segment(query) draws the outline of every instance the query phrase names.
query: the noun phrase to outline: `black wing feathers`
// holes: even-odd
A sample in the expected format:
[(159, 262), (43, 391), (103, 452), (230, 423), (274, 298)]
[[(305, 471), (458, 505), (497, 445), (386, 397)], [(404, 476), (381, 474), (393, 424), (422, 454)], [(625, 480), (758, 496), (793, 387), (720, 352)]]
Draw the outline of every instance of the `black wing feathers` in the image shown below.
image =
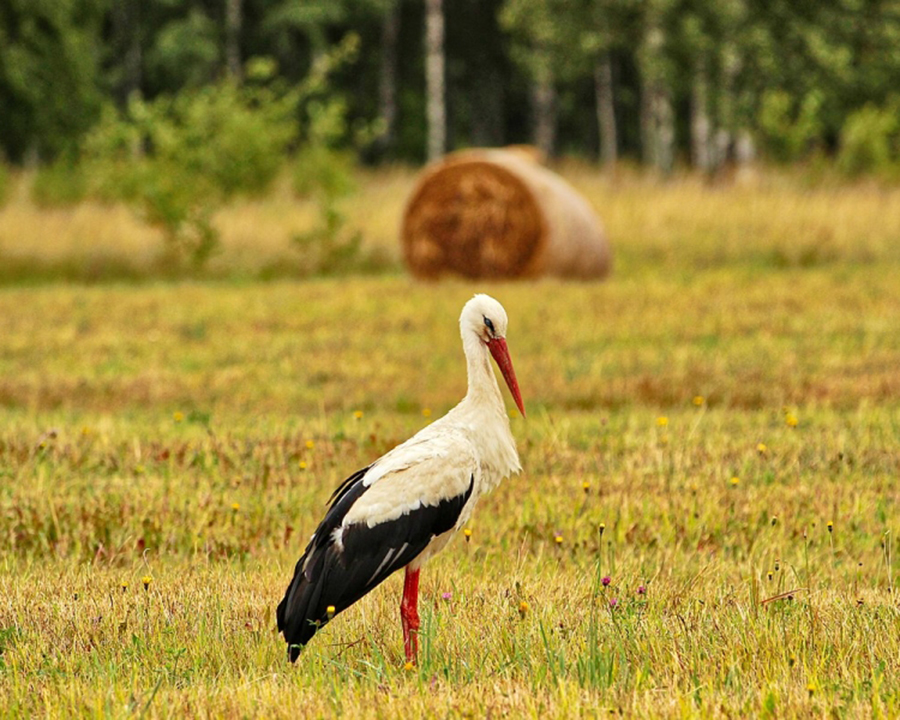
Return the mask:
[(289, 645), (289, 657), (294, 662), (301, 649), (328, 620), (327, 608), (333, 605), (335, 615), (353, 604), (394, 572), (410, 563), (424, 550), (435, 536), (445, 533), (454, 527), (474, 488), (474, 475), (465, 493), (441, 500), (437, 505), (424, 505), (397, 518), (370, 527), (364, 523), (350, 525), (342, 533), (342, 549), (334, 544), (333, 531), (339, 527), (350, 508), (368, 488), (362, 483), (367, 467), (347, 479), (335, 492), (332, 505), (297, 564), (294, 577), (277, 611), (278, 626)]
[(362, 479), (371, 466), (367, 466), (351, 475), (340, 484), (334, 491), (327, 502), (327, 504), (333, 506), (343, 497), (344, 497), (351, 488), (355, 482)]
[[(339, 526), (347, 512), (353, 504), (366, 489), (362, 479), (370, 466), (356, 472), (341, 483), (331, 496), (329, 509), (310, 540), (303, 554), (295, 566), (294, 577), (276, 611), (277, 626), (280, 631), (285, 631), (288, 621), (288, 615), (305, 614), (305, 608), (310, 598), (297, 597), (297, 592), (302, 586), (301, 580), (320, 576), (325, 555), (317, 550), (322, 550), (331, 544), (333, 531)], [(303, 569), (309, 556), (310, 562), (304, 574)]]

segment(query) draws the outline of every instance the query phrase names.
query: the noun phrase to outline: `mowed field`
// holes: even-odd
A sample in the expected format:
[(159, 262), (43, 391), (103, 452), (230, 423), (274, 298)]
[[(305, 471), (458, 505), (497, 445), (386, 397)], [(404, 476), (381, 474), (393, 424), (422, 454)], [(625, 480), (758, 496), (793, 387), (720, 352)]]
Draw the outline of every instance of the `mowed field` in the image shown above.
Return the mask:
[[(36, 280), (0, 287), (0, 717), (608, 717), (894, 717), (900, 714), (900, 525), (900, 192), (869, 187), (811, 188), (781, 178), (716, 187), (688, 178), (666, 184), (636, 176), (610, 177), (575, 168), (568, 174), (603, 215), (613, 240), (617, 268), (605, 283), (415, 283), (397, 268), (379, 276), (261, 282), (252, 275), (261, 258), (282, 252), (289, 203), (279, 196), (223, 211), (221, 268), (247, 267), (246, 278), (201, 281), (76, 284)], [(461, 305), (477, 290), (497, 296), (510, 313), (509, 343), (529, 417), (511, 419), (525, 470), (482, 501), (469, 527), (422, 574), (420, 665), (405, 669), (399, 615), (402, 578), (392, 578), (321, 631), (292, 667), (275, 628), (274, 611), (331, 492), (341, 480), (452, 407), (466, 391), (457, 320)], [(36, 277), (79, 265), (93, 253), (140, 264), (160, 242), (122, 210), (90, 206), (43, 212), (18, 198), (0, 212), (0, 252)], [(396, 227), (411, 173), (364, 177), (350, 219), (396, 261)], [(251, 253), (254, 226), (262, 247)]]

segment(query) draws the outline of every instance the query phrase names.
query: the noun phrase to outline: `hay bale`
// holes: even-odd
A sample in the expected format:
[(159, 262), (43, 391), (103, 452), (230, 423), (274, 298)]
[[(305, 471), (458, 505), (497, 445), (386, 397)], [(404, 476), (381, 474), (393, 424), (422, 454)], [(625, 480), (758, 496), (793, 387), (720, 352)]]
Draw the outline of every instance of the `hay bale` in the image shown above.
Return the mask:
[(548, 275), (577, 278), (601, 278), (609, 272), (610, 254), (608, 242), (599, 220), (584, 198), (559, 176), (538, 164), (518, 148), (459, 151), (426, 168), (410, 197), (404, 215), (401, 235), (405, 259), (413, 274), (422, 278), (436, 278), (443, 274), (454, 274), (472, 278), (524, 278)]

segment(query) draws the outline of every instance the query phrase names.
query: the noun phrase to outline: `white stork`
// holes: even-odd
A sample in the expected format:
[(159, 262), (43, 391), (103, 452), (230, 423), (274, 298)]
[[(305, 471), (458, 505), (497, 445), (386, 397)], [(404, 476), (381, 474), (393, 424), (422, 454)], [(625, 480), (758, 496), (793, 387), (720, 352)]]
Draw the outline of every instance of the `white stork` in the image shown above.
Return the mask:
[(401, 613), (406, 657), (409, 662), (416, 662), (419, 621), (417, 610), (419, 570), (425, 562), (446, 546), (453, 534), (469, 519), (479, 497), (493, 489), (500, 481), (521, 468), (504, 403), (488, 357), (493, 356), (523, 417), (525, 412), (506, 342), (507, 314), (498, 301), (480, 293), (466, 303), (459, 320), (468, 373), (468, 390), (464, 399), (448, 413), (370, 465), (349, 476), (334, 492), (327, 512), (296, 565), (294, 576), (277, 610), (277, 624), (288, 645), (288, 655), (292, 663), (312, 636), (336, 614), (349, 607), (397, 570), (406, 568)]

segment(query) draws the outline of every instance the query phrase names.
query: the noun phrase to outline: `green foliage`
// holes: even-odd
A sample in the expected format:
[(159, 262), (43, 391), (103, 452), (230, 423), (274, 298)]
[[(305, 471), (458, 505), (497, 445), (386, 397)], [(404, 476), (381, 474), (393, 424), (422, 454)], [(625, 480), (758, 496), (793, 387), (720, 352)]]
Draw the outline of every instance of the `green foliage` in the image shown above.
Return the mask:
[(198, 178), (206, 177), (224, 199), (240, 194), (257, 196), (268, 189), (282, 165), (285, 151), (296, 135), (294, 118), (295, 96), (291, 94), (278, 98), (268, 92), (257, 92), (255, 88), (240, 88), (229, 82), (201, 89), (196, 93), (181, 94), (164, 114), (170, 124), (161, 128), (152, 139), (155, 144), (154, 154), (179, 164), (190, 174)]
[(350, 272), (366, 264), (362, 258), (362, 233), (358, 231), (347, 231), (346, 226), (346, 216), (333, 202), (321, 205), (319, 224), (311, 231), (294, 234), (292, 241), (301, 254), (304, 268), (310, 273), (325, 275)]
[[(670, 0), (495, 0), (485, 3), (446, 3), (447, 124), (454, 147), (527, 142), (534, 132), (527, 109), (537, 82), (544, 98), (555, 96), (555, 105), (543, 109), (544, 128), (552, 118), (565, 136), (561, 151), (591, 155), (597, 138), (595, 73), (600, 59), (612, 70), (618, 146), (625, 155), (636, 155), (650, 139), (654, 123), (669, 125), (668, 112), (646, 96), (662, 98), (674, 108), (675, 154), (686, 158), (692, 117), (702, 119), (721, 151), (738, 137), (759, 136), (769, 157), (785, 162), (805, 157), (811, 148), (830, 149), (852, 115), (869, 102), (883, 108), (885, 97), (900, 85), (900, 17), (896, 0), (822, 0), (816, 3)], [(425, 100), (422, 79), (421, 5), (385, 0), (272, 0), (265, 2), (180, 2), (165, 0), (6, 0), (0, 4), (0, 149), (12, 163), (47, 162), (73, 147), (94, 124), (104, 103), (123, 109), (132, 92), (151, 102), (214, 84), (242, 60), (263, 54), (278, 61), (277, 77), (294, 87), (309, 84), (334, 55), (336, 37), (351, 36), (367, 51), (354, 54), (352, 69), (342, 60), (314, 102), (371, 128), (377, 117), (389, 121), (393, 156), (419, 160), (426, 143)], [(368, 161), (384, 156), (380, 148), (369, 148)], [(712, 161), (723, 162), (725, 152), (716, 152)], [(661, 122), (649, 116), (664, 111)]]
[(305, 37), (315, 56), (321, 55), (327, 48), (327, 28), (345, 20), (350, 8), (349, 3), (336, 0), (304, 0), (300, 2), (293, 0), (280, 0), (271, 3), (262, 23), (266, 35), (274, 40), (276, 45), (286, 45), (291, 33), (300, 33)]
[[(757, 134), (771, 157), (786, 161), (805, 156), (810, 146), (830, 149), (851, 115), (870, 102), (881, 108), (887, 95), (900, 85), (900, 14), (896, 0), (822, 0), (816, 3), (670, 0), (499, 0), (445, 4), (448, 126), (454, 147), (525, 142), (532, 133), (527, 110), (535, 82), (558, 99), (552, 110), (565, 137), (564, 150), (591, 155), (597, 137), (594, 77), (599, 57), (613, 68), (613, 100), (619, 128), (618, 144), (626, 155), (636, 155), (649, 136), (653, 100), (646, 102), (645, 92), (670, 99), (676, 115), (675, 153), (685, 157), (693, 108), (706, 107), (711, 136), (720, 135), (722, 148), (738, 134)], [(330, 78), (318, 102), (332, 108), (332, 98), (346, 106), (345, 117), (369, 125), (379, 116), (390, 121), (392, 152), (409, 159), (421, 158), (425, 142), (425, 100), (422, 79), (421, 4), (384, 0), (268, 0), (264, 2), (183, 2), (164, 0), (7, 0), (0, 4), (0, 149), (13, 164), (51, 160), (80, 141), (108, 102), (122, 109), (133, 92), (150, 101), (213, 84), (242, 60), (263, 54), (278, 60), (277, 76), (294, 87), (307, 82), (334, 51), (336, 37), (353, 35), (366, 50)], [(803, 107), (814, 93), (821, 99)], [(369, 161), (382, 155), (370, 149)]]
[(21, 161), (27, 151), (32, 150), (45, 157), (50, 157), (71, 146), (96, 118), (101, 99), (97, 80), (100, 32), (105, 3), (100, 0), (61, 0), (38, 2), (31, 0), (5, 0), (0, 6), (0, 106), (2, 113), (0, 124), (0, 145), (13, 161)]
[(50, 164), (40, 167), (35, 176), (31, 190), (31, 197), (39, 207), (71, 206), (85, 199), (88, 192), (88, 182), (83, 166), (74, 160), (71, 154), (65, 153)]
[(9, 171), (5, 162), (0, 157), (0, 207), (5, 203), (9, 185)]
[[(341, 202), (356, 190), (353, 180), (354, 161), (352, 153), (337, 148), (348, 139), (348, 105), (342, 97), (327, 94), (326, 78), (337, 68), (355, 59), (359, 45), (359, 38), (350, 34), (330, 55), (322, 58), (304, 85), (303, 122), (303, 143), (296, 156), (293, 183), (296, 194), (312, 201), (317, 208), (318, 222), (312, 230), (293, 235), (292, 242), (301, 255), (303, 267), (312, 274), (329, 274), (361, 269), (368, 265), (371, 258), (366, 258), (362, 251), (362, 232), (347, 230), (345, 213), (340, 208)], [(364, 136), (367, 130), (356, 130)]]
[(192, 6), (186, 17), (172, 19), (159, 29), (147, 56), (148, 71), (161, 86), (198, 87), (213, 80), (220, 57), (219, 32), (216, 23), (199, 8)]
[(335, 149), (347, 137), (347, 105), (342, 98), (320, 98), (317, 91), (303, 106), (305, 116), (303, 142), (296, 155), (293, 182), (295, 192), (302, 197), (310, 197), (326, 204), (330, 204), (352, 193), (355, 188), (352, 179), (354, 160), (351, 153)]
[(218, 234), (211, 222), (212, 213), (224, 202), (238, 195), (259, 195), (269, 188), (283, 165), (284, 152), (296, 137), (295, 113), (298, 95), (260, 81), (238, 86), (229, 80), (148, 102), (134, 96), (123, 114), (107, 108), (102, 120), (84, 141), (84, 157), (97, 195), (105, 199), (125, 201), (138, 207), (148, 222), (163, 229), (171, 258), (187, 257), (195, 267), (203, 266), (218, 245)]
[[(135, 159), (157, 163), (167, 170), (175, 169), (195, 178), (203, 186), (200, 191), (215, 201), (239, 195), (259, 195), (268, 189), (280, 169), (285, 150), (297, 135), (293, 115), (296, 105), (296, 94), (276, 92), (256, 85), (238, 86), (227, 80), (214, 85), (183, 92), (173, 98), (163, 97), (151, 102), (132, 97), (125, 114), (105, 113), (104, 120), (87, 139), (84, 146), (88, 161), (130, 162)], [(127, 198), (136, 190), (129, 184), (124, 194)]]
[(822, 124), (820, 118), (820, 112), (824, 99), (820, 92), (813, 91), (805, 95), (798, 105), (786, 90), (771, 90), (763, 94), (759, 115), (759, 124), (765, 150), (775, 159), (781, 162), (790, 162), (803, 158), (812, 150), (821, 136)]
[(297, 152), (294, 162), (295, 167), (293, 181), (295, 192), (302, 198), (319, 198), (325, 201), (334, 201), (352, 194), (356, 189), (353, 174), (355, 164), (352, 152), (335, 150), (325, 146), (311, 144), (302, 148)]
[(883, 109), (870, 104), (847, 117), (841, 133), (840, 146), (837, 165), (840, 171), (849, 176), (857, 176), (864, 173), (889, 174), (896, 174), (900, 166), (900, 110), (900, 103), (896, 100)]
[(301, 192), (312, 194), (321, 207), (322, 227), (298, 242), (308, 248), (319, 243), (317, 268), (324, 269), (357, 254), (361, 238), (342, 236), (343, 218), (335, 202), (351, 190), (350, 173), (352, 165), (347, 156), (330, 149), (347, 135), (346, 104), (330, 94), (329, 75), (356, 54), (360, 40), (351, 34), (331, 52), (322, 56), (304, 84), (291, 88), (276, 78), (277, 68), (272, 60), (260, 57), (247, 63), (245, 84), (239, 85), (230, 79), (146, 101), (133, 95), (124, 111), (105, 106), (99, 122), (82, 143), (82, 164), (92, 195), (110, 202), (125, 202), (135, 207), (146, 221), (162, 230), (166, 241), (166, 262), (178, 264), (187, 259), (194, 268), (201, 268), (216, 250), (220, 239), (212, 221), (214, 211), (237, 196), (258, 196), (266, 191), (284, 166), (286, 154), (302, 135), (304, 149), (297, 184)]
[(353, 178), (353, 159), (351, 153), (338, 151), (321, 144), (311, 144), (299, 151), (295, 163), (294, 186), (297, 193), (315, 203), (318, 214), (317, 224), (312, 230), (294, 235), (292, 241), (301, 255), (303, 267), (309, 272), (315, 274), (329, 274), (363, 269), (370, 263), (362, 250), (362, 232), (348, 230), (346, 216), (341, 207), (342, 201), (356, 190)]

